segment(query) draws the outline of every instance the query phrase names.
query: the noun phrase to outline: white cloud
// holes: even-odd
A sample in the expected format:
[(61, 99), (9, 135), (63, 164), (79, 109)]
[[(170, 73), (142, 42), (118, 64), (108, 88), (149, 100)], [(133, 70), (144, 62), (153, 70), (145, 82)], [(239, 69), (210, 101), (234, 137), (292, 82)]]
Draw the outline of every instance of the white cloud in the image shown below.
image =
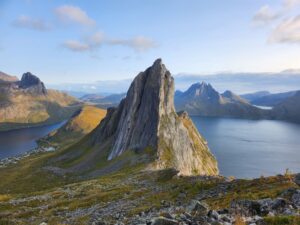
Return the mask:
[(89, 43), (90, 46), (94, 47), (98, 47), (105, 42), (105, 37), (104, 33), (100, 32), (96, 32), (95, 34), (91, 35), (91, 36), (86, 38), (86, 42)]
[(269, 42), (274, 43), (299, 43), (300, 45), (300, 15), (297, 16), (283, 21), (274, 29), (269, 38)]
[(12, 25), (19, 28), (23, 28), (35, 30), (41, 31), (45, 31), (50, 29), (50, 25), (44, 22), (43, 20), (39, 19), (35, 19), (28, 16), (23, 15), (21, 16), (20, 16), (16, 19), (13, 21)]
[(284, 0), (283, 3), (284, 7), (288, 9), (292, 9), (297, 6), (300, 5), (300, 0)]
[(63, 47), (64, 47), (72, 51), (77, 52), (82, 52), (90, 50), (90, 46), (88, 44), (84, 43), (74, 40), (68, 40), (63, 43)]
[(96, 25), (96, 22), (87, 15), (87, 13), (80, 8), (75, 6), (69, 5), (64, 5), (55, 9), (55, 13), (58, 18), (63, 22), (70, 23), (76, 23), (85, 26), (92, 26)]
[(266, 6), (262, 6), (255, 14), (253, 18), (253, 21), (257, 24), (266, 24), (275, 20), (279, 18), (281, 13), (273, 11), (269, 5), (264, 5)]
[(127, 46), (134, 49), (135, 51), (139, 52), (143, 52), (156, 47), (157, 45), (153, 40), (142, 36), (138, 36), (131, 39), (114, 39), (108, 40), (109, 44), (114, 45), (118, 45)]
[(151, 48), (155, 48), (157, 45), (152, 39), (141, 36), (139, 36), (129, 39), (115, 39), (106, 37), (104, 33), (100, 32), (96, 32), (96, 33), (90, 36), (85, 38), (81, 41), (70, 40), (65, 42), (63, 45), (66, 48), (72, 51), (82, 52), (87, 51), (92, 51), (98, 48), (102, 45), (116, 45), (129, 47), (138, 52), (144, 52), (151, 49)]

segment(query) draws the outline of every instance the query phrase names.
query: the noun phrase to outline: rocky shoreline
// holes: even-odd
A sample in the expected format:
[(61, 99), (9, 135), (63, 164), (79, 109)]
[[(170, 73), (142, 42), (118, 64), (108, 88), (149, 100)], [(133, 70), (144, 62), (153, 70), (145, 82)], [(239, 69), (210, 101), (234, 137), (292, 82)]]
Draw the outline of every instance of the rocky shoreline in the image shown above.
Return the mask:
[(35, 154), (48, 152), (52, 152), (56, 150), (56, 148), (52, 146), (48, 146), (50, 147), (38, 147), (34, 149), (29, 150), (16, 156), (10, 157), (5, 158), (0, 160), (0, 168), (4, 168), (10, 165), (18, 163), (21, 160), (28, 157), (33, 155)]

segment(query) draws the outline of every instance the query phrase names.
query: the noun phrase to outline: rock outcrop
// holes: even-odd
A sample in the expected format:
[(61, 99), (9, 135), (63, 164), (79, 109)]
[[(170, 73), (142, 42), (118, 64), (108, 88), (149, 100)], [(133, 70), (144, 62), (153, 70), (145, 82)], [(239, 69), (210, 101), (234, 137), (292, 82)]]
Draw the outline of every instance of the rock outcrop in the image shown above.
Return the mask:
[(98, 127), (93, 133), (94, 141), (100, 143), (110, 140), (109, 144), (110, 148), (107, 160), (111, 160), (121, 155), (126, 151), (142, 152), (148, 149), (154, 150), (155, 157), (154, 161), (150, 164), (150, 169), (157, 169), (174, 168), (184, 175), (202, 174), (213, 175), (219, 174), (216, 160), (209, 150), (204, 139), (201, 136), (186, 113), (177, 114), (174, 107), (174, 80), (170, 73), (159, 58), (154, 64), (145, 71), (140, 73), (133, 81), (127, 93), (126, 98), (122, 100), (117, 108), (109, 108), (106, 116)]
[(23, 74), (21, 80), (19, 84), (19, 87), (23, 89), (27, 89), (31, 91), (30, 92), (37, 94), (47, 94), (47, 91), (44, 84), (38, 77), (34, 75), (29, 72)]

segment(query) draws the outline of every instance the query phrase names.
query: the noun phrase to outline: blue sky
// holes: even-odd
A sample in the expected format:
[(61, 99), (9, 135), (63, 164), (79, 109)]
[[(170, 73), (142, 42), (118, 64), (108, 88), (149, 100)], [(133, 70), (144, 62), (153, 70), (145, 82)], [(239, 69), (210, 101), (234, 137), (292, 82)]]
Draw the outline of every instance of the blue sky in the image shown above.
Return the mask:
[(91, 82), (99, 80), (114, 80), (131, 78), (150, 65), (157, 58), (161, 58), (173, 74), (181, 73), (200, 74), (210, 74), (224, 71), (239, 72), (277, 72), (283, 70), (300, 68), (300, 0), (274, 0), (270, 1), (254, 0), (228, 0), (224, 1), (216, 0), (191, 0), (187, 1), (179, 0), (93, 0), (89, 1), (29, 0), (0, 0), (0, 71), (19, 76), (26, 71), (30, 71), (38, 76), (47, 83), (81, 82)]

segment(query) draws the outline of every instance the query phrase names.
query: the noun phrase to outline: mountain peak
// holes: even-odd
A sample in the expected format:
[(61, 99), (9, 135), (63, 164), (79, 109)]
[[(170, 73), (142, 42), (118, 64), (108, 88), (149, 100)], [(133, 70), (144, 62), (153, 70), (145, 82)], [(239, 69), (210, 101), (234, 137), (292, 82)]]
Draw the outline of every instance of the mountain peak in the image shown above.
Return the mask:
[[(218, 173), (217, 163), (204, 140), (198, 132), (191, 119), (185, 114), (177, 114), (174, 107), (174, 80), (160, 58), (153, 63), (153, 65), (137, 75), (133, 81), (125, 97), (116, 108), (109, 108), (106, 116), (99, 125), (92, 133), (86, 144), (82, 143), (82, 145), (87, 145), (95, 151), (90, 153), (94, 156), (87, 156), (85, 161), (81, 161), (77, 167), (71, 168), (75, 172), (84, 167), (88, 167), (97, 164), (96, 155), (103, 157), (112, 168), (119, 168), (122, 160), (131, 160), (131, 163), (146, 162), (149, 169), (159, 169), (174, 168), (184, 175), (214, 175)], [(84, 151), (81, 147), (80, 149), (73, 149), (73, 152)], [(102, 171), (107, 171), (105, 166), (97, 172)], [(75, 159), (77, 154), (73, 154)], [(70, 154), (66, 157), (70, 158)]]
[(162, 60), (161, 58), (157, 58), (154, 62), (152, 66), (153, 67), (161, 65), (163, 65)]
[(184, 94), (186, 96), (194, 98), (199, 97), (203, 98), (204, 99), (210, 99), (219, 100), (220, 96), (218, 92), (210, 85), (212, 84), (207, 83), (203, 81), (204, 82), (199, 83), (199, 82), (192, 85), (191, 86)]
[(19, 84), (19, 87), (23, 89), (30, 89), (31, 92), (34, 92), (40, 94), (46, 94), (47, 92), (47, 91), (43, 82), (36, 76), (29, 72), (27, 72), (23, 74), (21, 80)]
[(222, 95), (222, 96), (230, 98), (235, 95), (232, 91), (228, 90), (226, 90)]

